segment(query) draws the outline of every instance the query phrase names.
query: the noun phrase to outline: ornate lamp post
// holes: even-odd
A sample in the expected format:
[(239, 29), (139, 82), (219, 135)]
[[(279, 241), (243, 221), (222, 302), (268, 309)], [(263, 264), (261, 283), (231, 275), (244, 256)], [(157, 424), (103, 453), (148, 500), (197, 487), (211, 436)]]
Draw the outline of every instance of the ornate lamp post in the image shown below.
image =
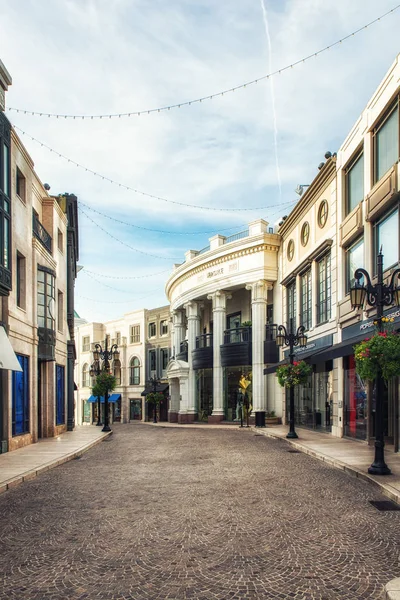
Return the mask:
[[(94, 362), (99, 364), (99, 369), (103, 371), (108, 372), (110, 371), (110, 360), (119, 360), (120, 355), (117, 344), (113, 344), (108, 351), (108, 341), (106, 336), (105, 345), (104, 350), (99, 343), (95, 343), (95, 349), (93, 353)], [(109, 425), (108, 404), (108, 399), (109, 397), (108, 390), (105, 390), (104, 397), (105, 402), (105, 406), (104, 425), (102, 431), (107, 432), (112, 431)], [(100, 360), (102, 360), (102, 365), (100, 369)]]
[[(100, 365), (98, 360), (95, 360), (92, 364), (90, 369), (89, 374), (91, 378), (96, 377), (100, 374)], [(97, 426), (101, 426), (101, 405), (100, 396), (97, 396), (98, 412), (98, 419), (96, 425)]]
[[(153, 394), (155, 395), (157, 392), (157, 386), (159, 385), (160, 381), (155, 377), (150, 377), (149, 380), (149, 384), (153, 386)], [(154, 401), (153, 406), (153, 423), (157, 423), (157, 405)]]
[[(306, 347), (307, 343), (307, 337), (305, 334), (305, 326), (298, 326), (296, 333), (293, 332), (293, 319), (290, 317), (290, 326), (289, 333), (283, 325), (278, 326), (276, 338), (276, 344), (280, 347), (289, 346), (289, 354), (290, 364), (293, 365), (294, 359), (294, 346)], [(289, 392), (289, 431), (286, 437), (290, 439), (299, 437), (295, 431), (294, 414), (294, 387), (290, 385)]]
[[(356, 280), (354, 286), (350, 290), (350, 295), (351, 303), (353, 308), (362, 308), (365, 302), (372, 307), (376, 307), (376, 319), (379, 332), (382, 332), (382, 322), (383, 310), (385, 306), (389, 306), (395, 301), (397, 305), (400, 305), (400, 287), (395, 285), (395, 279), (400, 277), (400, 269), (396, 269), (392, 275), (389, 284), (385, 284), (383, 280), (383, 256), (381, 248), (377, 258), (377, 282), (374, 286), (367, 271), (362, 268), (356, 269), (354, 276)], [(375, 454), (374, 461), (368, 469), (369, 474), (382, 475), (386, 475), (391, 473), (389, 467), (385, 464), (384, 455), (384, 432), (383, 409), (384, 382), (381, 371), (379, 371), (375, 381), (376, 405), (375, 430)], [(365, 285), (360, 281), (365, 278)]]

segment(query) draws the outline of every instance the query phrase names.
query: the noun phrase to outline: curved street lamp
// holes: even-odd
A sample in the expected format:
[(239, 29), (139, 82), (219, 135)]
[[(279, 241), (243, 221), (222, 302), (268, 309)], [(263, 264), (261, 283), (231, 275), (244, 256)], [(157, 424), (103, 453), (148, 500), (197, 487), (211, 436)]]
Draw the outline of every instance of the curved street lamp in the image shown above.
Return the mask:
[[(284, 325), (279, 325), (277, 330), (276, 343), (279, 347), (289, 346), (289, 356), (290, 364), (293, 365), (294, 359), (294, 347), (299, 346), (304, 348), (307, 344), (307, 337), (305, 334), (305, 327), (301, 325), (298, 327), (296, 333), (293, 332), (293, 318), (290, 318), (289, 329), (289, 333)], [(295, 431), (294, 412), (294, 387), (290, 385), (289, 392), (289, 431), (286, 437), (287, 439), (299, 438)]]
[[(395, 302), (399, 307), (400, 303), (400, 285), (395, 286), (395, 280), (399, 278), (400, 274), (400, 269), (396, 269), (392, 274), (389, 284), (385, 284), (383, 278), (383, 256), (381, 247), (377, 259), (377, 283), (373, 286), (370, 276), (366, 270), (362, 268), (356, 269), (354, 276), (356, 280), (354, 286), (350, 288), (350, 297), (352, 308), (362, 308), (365, 302), (372, 307), (376, 307), (376, 319), (378, 326), (378, 331), (382, 332), (382, 324), (383, 310), (385, 306), (389, 306)], [(382, 475), (386, 475), (392, 473), (386, 464), (384, 458), (384, 433), (383, 410), (384, 383), (382, 375), (379, 369), (375, 382), (376, 402), (375, 427), (375, 452), (374, 461), (368, 469), (369, 474)], [(366, 284), (364, 285), (360, 282), (365, 277)]]
[[(96, 343), (93, 352), (94, 363), (98, 363), (99, 367), (99, 371), (110, 372), (110, 360), (115, 360), (113, 361), (119, 360), (120, 354), (117, 344), (113, 344), (108, 351), (108, 340), (106, 335), (105, 344), (105, 348), (103, 349), (100, 343)], [(104, 396), (105, 406), (104, 425), (102, 431), (107, 432), (112, 431), (109, 425), (108, 404), (109, 393), (106, 390)], [(103, 362), (100, 369), (100, 359)]]

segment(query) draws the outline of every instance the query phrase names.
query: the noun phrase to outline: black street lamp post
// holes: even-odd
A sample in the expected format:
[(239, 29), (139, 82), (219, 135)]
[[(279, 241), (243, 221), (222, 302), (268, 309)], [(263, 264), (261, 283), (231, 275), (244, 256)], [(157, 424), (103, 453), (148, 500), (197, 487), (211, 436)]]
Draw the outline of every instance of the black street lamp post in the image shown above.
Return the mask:
[[(100, 374), (100, 368), (99, 361), (95, 360), (91, 366), (89, 373), (90, 377), (98, 377), (96, 376)], [(96, 426), (101, 426), (101, 403), (100, 396), (97, 396), (98, 413), (98, 417), (97, 421)]]
[[(368, 273), (365, 269), (361, 268), (356, 269), (354, 276), (356, 280), (354, 286), (350, 290), (351, 303), (353, 308), (362, 308), (365, 302), (372, 307), (376, 307), (376, 319), (379, 332), (382, 332), (382, 324), (383, 310), (385, 306), (390, 306), (395, 300), (397, 305), (400, 305), (400, 287), (395, 285), (395, 279), (400, 277), (400, 269), (396, 269), (392, 274), (390, 282), (388, 285), (384, 283), (383, 276), (383, 256), (381, 248), (377, 258), (377, 282), (374, 286)], [(376, 405), (375, 422), (375, 454), (374, 461), (368, 469), (368, 473), (376, 475), (386, 475), (391, 473), (389, 467), (385, 464), (384, 455), (384, 418), (383, 409), (384, 381), (382, 375), (379, 369), (375, 382)], [(366, 284), (364, 285), (360, 282), (365, 277)]]
[[(110, 360), (119, 360), (119, 352), (117, 344), (113, 344), (108, 351), (108, 341), (106, 335), (105, 346), (104, 350), (99, 343), (95, 343), (95, 349), (93, 352), (94, 362), (99, 364), (99, 371), (102, 370), (105, 372), (110, 372)], [(109, 425), (108, 402), (109, 397), (108, 390), (105, 390), (104, 397), (105, 410), (104, 419), (104, 425), (102, 431), (107, 432), (112, 431)], [(101, 370), (100, 367), (100, 359), (103, 360)]]
[[(157, 392), (157, 386), (159, 385), (160, 381), (155, 377), (150, 377), (149, 382), (153, 387), (153, 391), (154, 397)], [(153, 423), (157, 423), (157, 405), (155, 401), (153, 403)]]
[[(296, 333), (293, 332), (293, 318), (290, 318), (290, 326), (289, 333), (283, 325), (278, 326), (276, 338), (276, 344), (281, 347), (285, 346), (289, 346), (289, 356), (290, 364), (293, 365), (294, 359), (294, 346), (306, 347), (307, 343), (307, 337), (305, 334), (305, 326), (298, 326)], [(289, 431), (286, 437), (290, 439), (297, 438), (299, 437), (295, 431), (294, 406), (294, 388), (291, 384), (289, 388)]]

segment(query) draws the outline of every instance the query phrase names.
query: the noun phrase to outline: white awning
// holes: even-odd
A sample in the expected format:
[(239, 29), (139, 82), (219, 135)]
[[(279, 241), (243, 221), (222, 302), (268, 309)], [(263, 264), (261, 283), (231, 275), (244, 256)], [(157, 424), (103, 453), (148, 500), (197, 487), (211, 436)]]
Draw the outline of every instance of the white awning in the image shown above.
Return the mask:
[(23, 371), (13, 349), (10, 342), (5, 330), (3, 326), (0, 326), (0, 369), (4, 369), (16, 371)]

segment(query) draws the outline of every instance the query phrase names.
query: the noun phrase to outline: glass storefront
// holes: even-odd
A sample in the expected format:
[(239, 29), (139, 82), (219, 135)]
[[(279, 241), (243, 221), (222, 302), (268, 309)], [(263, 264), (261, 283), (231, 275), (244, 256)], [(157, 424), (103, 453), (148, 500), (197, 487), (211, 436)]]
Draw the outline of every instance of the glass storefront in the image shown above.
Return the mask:
[(212, 367), (207, 369), (202, 369), (196, 370), (196, 390), (198, 411), (198, 419), (201, 421), (207, 421), (209, 416), (212, 414), (213, 406), (213, 371)]
[(344, 358), (344, 435), (355, 439), (366, 440), (368, 433), (367, 387), (366, 382), (363, 382), (360, 377), (356, 372), (354, 354)]
[[(246, 366), (228, 367), (224, 368), (224, 402), (225, 420), (230, 421), (240, 421), (240, 407), (243, 400), (243, 396), (239, 385), (239, 381), (242, 375), (248, 376), (251, 372), (251, 365), (244, 365)], [(251, 401), (251, 391), (250, 393), (250, 403)]]
[[(306, 384), (302, 385), (296, 386), (294, 390), (295, 412), (295, 424), (299, 426), (321, 431), (330, 432), (332, 427), (333, 413), (333, 369), (332, 360), (315, 366), (315, 372), (310, 375)], [(287, 388), (286, 395), (287, 418), (289, 421), (289, 391)]]
[(130, 399), (130, 420), (141, 420), (142, 418), (142, 400), (140, 399)]

